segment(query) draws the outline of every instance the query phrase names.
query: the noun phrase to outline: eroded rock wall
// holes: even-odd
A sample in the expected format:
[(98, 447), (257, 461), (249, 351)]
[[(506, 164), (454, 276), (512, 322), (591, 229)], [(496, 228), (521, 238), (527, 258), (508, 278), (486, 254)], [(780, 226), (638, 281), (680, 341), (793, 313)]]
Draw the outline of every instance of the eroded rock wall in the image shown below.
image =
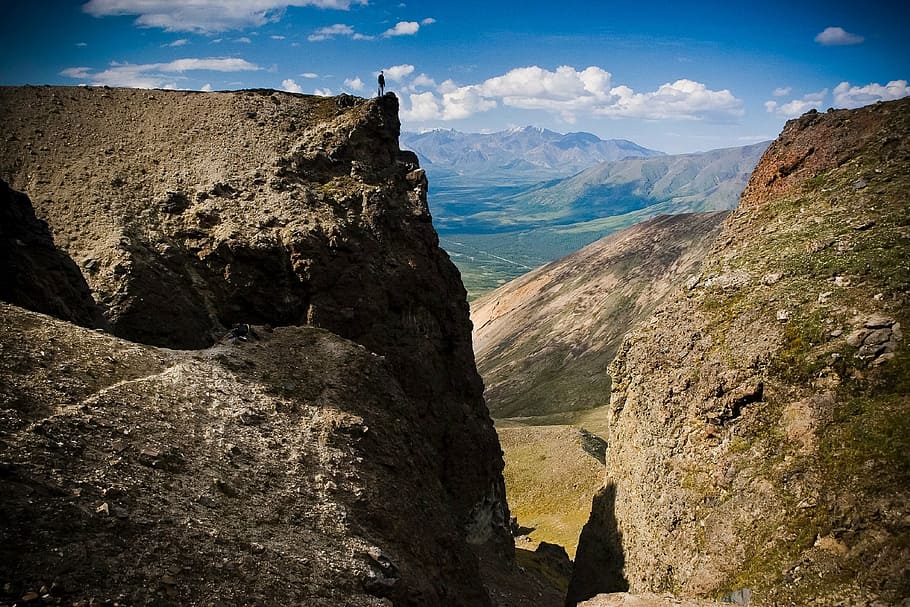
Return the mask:
[[(268, 91), (201, 93), (85, 88), (26, 87), (0, 89), (0, 118), (6, 127), (0, 174), (29, 195), (59, 244), (81, 267), (96, 298), (103, 304), (113, 334), (136, 342), (173, 348), (204, 348), (221, 339), (233, 324), (317, 326), (381, 356), (419, 424), (402, 426), (402, 462), (417, 458), (427, 466), (406, 479), (430, 488), (414, 488), (414, 498), (441, 487), (449, 519), (439, 523), (436, 539), (414, 536), (407, 516), (384, 522), (383, 533), (434, 554), (447, 554), (460, 574), (441, 578), (440, 587), (395, 590), (396, 603), (443, 603), (463, 594), (466, 605), (478, 599), (477, 565), (465, 542), (511, 552), (500, 449), (482, 397), (482, 384), (474, 366), (466, 298), (457, 271), (439, 246), (426, 203), (427, 180), (414, 155), (398, 150), (398, 103), (393, 94), (374, 100), (311, 97)], [(411, 496), (407, 484), (394, 490)]]
[(36, 217), (31, 202), (25, 194), (12, 190), (6, 182), (0, 180), (0, 300), (57, 317), (87, 327), (103, 327), (105, 322), (100, 309), (94, 301), (88, 286), (78, 267), (69, 257), (55, 246), (47, 224)]
[(607, 556), (596, 544), (620, 537), (623, 578), (632, 592), (669, 591), (683, 595), (720, 597), (747, 587), (756, 605), (900, 604), (910, 593), (908, 495), (910, 468), (907, 421), (910, 417), (910, 362), (901, 327), (907, 327), (910, 286), (910, 214), (906, 194), (910, 185), (910, 101), (904, 100), (857, 109), (808, 114), (790, 122), (759, 163), (735, 213), (729, 218), (700, 274), (685, 285), (679, 297), (627, 335), (611, 368), (613, 379), (606, 483), (616, 489), (610, 512), (594, 512), (582, 537), (569, 604), (598, 592), (616, 591), (616, 565), (591, 566)]

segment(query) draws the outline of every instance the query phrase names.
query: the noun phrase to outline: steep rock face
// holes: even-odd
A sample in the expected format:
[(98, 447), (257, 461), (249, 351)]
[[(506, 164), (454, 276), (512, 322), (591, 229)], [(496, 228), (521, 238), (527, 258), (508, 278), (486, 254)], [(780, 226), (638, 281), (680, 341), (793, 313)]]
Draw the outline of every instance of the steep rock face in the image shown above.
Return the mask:
[[(910, 469), (907, 421), (910, 417), (910, 362), (901, 329), (908, 321), (910, 233), (906, 195), (910, 182), (910, 101), (903, 100), (850, 111), (813, 112), (790, 122), (759, 163), (737, 211), (729, 218), (697, 282), (627, 336), (611, 369), (613, 381), (606, 483), (616, 498), (600, 501), (582, 535), (569, 602), (617, 589), (617, 573), (632, 591), (669, 591), (689, 595), (721, 595), (747, 586), (758, 605), (897, 604), (910, 593), (910, 521), (907, 516)], [(598, 545), (621, 550), (621, 564)]]
[(477, 605), (488, 601), (468, 551), (440, 480), (427, 472), (437, 466), (433, 451), (419, 442), (425, 422), (419, 404), (405, 394), (386, 359), (329, 332), (311, 327), (254, 328), (254, 337), (186, 353), (139, 345), (56, 321), (3, 304), (0, 308), (4, 328), (0, 341), (3, 409), (0, 413), (0, 489), (3, 493), (0, 553), (1, 598), (15, 601), (46, 586), (55, 599), (117, 601), (122, 604), (201, 605), (246, 604), (326, 605), (406, 605)]
[(649, 315), (677, 284), (699, 268), (727, 212), (660, 216), (598, 241), (573, 254), (531, 272), (472, 303), (473, 339), (478, 368), (485, 382), (487, 403), (494, 417), (534, 417), (588, 409), (606, 404), (611, 379), (603, 371), (613, 358), (628, 326)]
[(55, 246), (47, 225), (36, 218), (31, 202), (26, 195), (12, 190), (6, 182), (0, 180), (0, 299), (23, 307), (48, 314), (86, 327), (99, 327), (105, 324), (100, 310), (93, 300), (88, 285), (75, 263)]
[(466, 576), (441, 576), (443, 588), (433, 587), (396, 590), (396, 602), (445, 602), (462, 593), (466, 605), (478, 599), (475, 562), (464, 544), (490, 544), (510, 553), (499, 446), (482, 397), (482, 385), (474, 367), (465, 293), (454, 267), (438, 246), (426, 204), (426, 179), (413, 154), (398, 150), (397, 99), (314, 98), (268, 91), (211, 94), (84, 88), (25, 87), (0, 89), (0, 117), (8, 129), (0, 162), (0, 174), (31, 195), (58, 242), (84, 269), (95, 296), (104, 304), (114, 334), (134, 341), (177, 348), (208, 347), (234, 323), (315, 326), (353, 341), (382, 356), (421, 425), (412, 440), (427, 468), (409, 478), (443, 488), (450, 519), (441, 526), (452, 537), (425, 550), (448, 554)]

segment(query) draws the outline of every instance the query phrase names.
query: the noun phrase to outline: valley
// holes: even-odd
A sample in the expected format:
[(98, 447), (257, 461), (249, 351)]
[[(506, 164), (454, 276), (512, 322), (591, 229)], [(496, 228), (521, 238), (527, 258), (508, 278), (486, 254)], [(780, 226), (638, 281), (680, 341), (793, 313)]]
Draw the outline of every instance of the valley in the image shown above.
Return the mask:
[(735, 209), (738, 197), (767, 143), (693, 154), (665, 155), (624, 140), (602, 140), (588, 133), (561, 134), (527, 127), (487, 135), (442, 131), (402, 135), (402, 145), (414, 150), (424, 163), (430, 183), (428, 200), (441, 241), (460, 271), (471, 300), (545, 263), (569, 254), (609, 234), (659, 215)]
[[(901, 101), (849, 111), (812, 112), (789, 122), (750, 175), (741, 203), (731, 211), (660, 216), (629, 227), (518, 277), (472, 301), (475, 356), (504, 451), (507, 494), (520, 531), (515, 544), (560, 543), (576, 561), (568, 593), (569, 605), (600, 594), (664, 592), (758, 605), (851, 604), (901, 605), (909, 590), (906, 565), (908, 461), (903, 419), (908, 415), (906, 351), (901, 327), (906, 325), (910, 274), (906, 199), (900, 194), (910, 177), (910, 103)], [(589, 519), (579, 521), (577, 505), (597, 486)], [(602, 440), (603, 465), (596, 452), (583, 438)]]

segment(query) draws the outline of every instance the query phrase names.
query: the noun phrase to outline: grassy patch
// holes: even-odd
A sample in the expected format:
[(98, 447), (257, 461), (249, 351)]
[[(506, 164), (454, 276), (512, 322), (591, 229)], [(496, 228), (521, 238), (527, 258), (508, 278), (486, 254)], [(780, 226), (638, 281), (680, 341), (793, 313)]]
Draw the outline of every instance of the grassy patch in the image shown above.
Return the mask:
[(545, 541), (563, 546), (573, 558), (581, 530), (589, 517), (593, 495), (603, 482), (603, 469), (597, 459), (585, 452), (583, 435), (575, 428), (568, 426), (527, 426), (502, 428), (498, 429), (506, 463), (504, 474), (510, 509), (521, 526), (533, 529), (528, 534), (533, 542)]

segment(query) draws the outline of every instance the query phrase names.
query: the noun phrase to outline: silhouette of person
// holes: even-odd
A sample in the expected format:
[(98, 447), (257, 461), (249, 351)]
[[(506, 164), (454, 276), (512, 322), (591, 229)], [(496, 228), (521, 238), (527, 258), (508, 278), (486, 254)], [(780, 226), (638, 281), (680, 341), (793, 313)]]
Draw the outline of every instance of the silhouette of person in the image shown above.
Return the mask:
[(384, 94), (385, 80), (382, 69), (378, 77), (379, 93), (380, 97)]

